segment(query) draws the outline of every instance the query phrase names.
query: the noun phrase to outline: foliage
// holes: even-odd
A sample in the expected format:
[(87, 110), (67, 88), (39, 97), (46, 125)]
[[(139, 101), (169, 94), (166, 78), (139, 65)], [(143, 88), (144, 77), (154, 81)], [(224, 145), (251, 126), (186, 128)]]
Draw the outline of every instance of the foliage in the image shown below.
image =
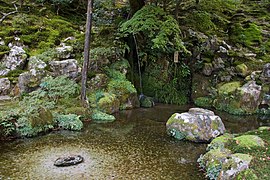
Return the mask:
[(241, 6), (242, 1), (240, 0), (208, 0), (200, 0), (199, 4), (199, 8), (202, 10), (210, 12), (216, 12), (214, 13), (222, 12), (226, 9), (227, 10), (232, 10), (236, 9), (240, 4)]
[(53, 128), (54, 123), (51, 116), (52, 116), (49, 111), (56, 108), (56, 106), (60, 99), (64, 99), (71, 98), (78, 94), (78, 85), (73, 81), (64, 76), (60, 76), (55, 78), (49, 77), (44, 78), (40, 85), (40, 89), (32, 92), (27, 95), (23, 96), (19, 104), (21, 108), (20, 109), (20, 116), (18, 119), (18, 123), (19, 127), (18, 131), (21, 136), (25, 136), (30, 137), (35, 136), (42, 132), (45, 132)]
[(80, 116), (78, 116), (74, 114), (69, 114), (65, 115), (61, 114), (56, 114), (54, 117), (55, 121), (57, 122), (59, 127), (67, 130), (71, 130), (78, 131), (82, 129), (83, 128), (83, 124), (80, 120)]
[(96, 25), (97, 24), (99, 26), (103, 25), (102, 26), (106, 25), (109, 26), (117, 24), (125, 18), (123, 15), (128, 14), (128, 7), (123, 4), (119, 3), (118, 1), (104, 0), (94, 0), (94, 4), (95, 12), (93, 15), (93, 19)]
[(54, 78), (50, 76), (43, 79), (41, 84), (40, 85), (42, 91), (46, 92), (48, 97), (53, 100), (56, 101), (60, 98), (66, 98), (73, 97), (79, 94), (79, 87), (77, 83), (69, 79), (65, 76), (59, 76), (55, 78)]
[(210, 180), (214, 180), (218, 179), (219, 173), (220, 175), (221, 167), (222, 167), (221, 164), (217, 164), (219, 165), (213, 165), (208, 167), (207, 172), (207, 176)]
[(200, 97), (196, 99), (195, 100), (194, 102), (196, 106), (207, 108), (212, 107), (212, 105), (213, 99), (209, 97)]
[(179, 140), (186, 139), (184, 138), (188, 135), (184, 132), (182, 132), (175, 129), (169, 129), (168, 132), (169, 135)]
[(270, 160), (269, 162), (270, 154), (269, 144), (270, 142), (270, 136), (269, 131), (270, 130), (267, 129), (263, 130), (255, 130), (246, 132), (239, 135), (254, 135), (258, 136), (263, 139), (263, 140), (267, 146), (263, 147), (257, 146), (250, 148), (251, 147), (242, 146), (238, 146), (237, 142), (233, 143), (230, 144), (230, 149), (235, 153), (242, 153), (252, 155), (253, 159), (249, 168), (253, 173), (249, 172), (245, 172), (241, 173), (240, 177), (246, 177), (246, 179), (252, 179), (253, 176), (254, 178), (254, 173), (258, 178), (259, 179), (263, 179), (267, 180), (270, 175), (269, 167), (270, 165)]
[(14, 122), (18, 117), (18, 112), (15, 110), (11, 110), (7, 111), (4, 111), (0, 112), (0, 136), (2, 136), (6, 137), (14, 134), (16, 129)]
[(20, 136), (25, 137), (30, 137), (37, 136), (38, 134), (46, 132), (52, 129), (53, 127), (53, 125), (51, 124), (41, 125), (35, 126), (33, 127), (30, 122), (28, 118), (24, 116), (21, 116), (17, 121), (18, 125), (19, 123), (19, 128), (17, 130)]
[(143, 75), (143, 91), (145, 95), (153, 97), (160, 102), (174, 104), (184, 104), (188, 102), (188, 94), (190, 90), (189, 88), (190, 84), (186, 82), (188, 77), (189, 78), (190, 73), (189, 68), (185, 65), (181, 63), (177, 64), (174, 64), (170, 66), (168, 70), (163, 69), (162, 65), (156, 64), (152, 64), (147, 68), (145, 73)]
[(43, 3), (47, 1), (48, 1), (56, 5), (67, 5), (72, 3), (74, 1), (72, 0), (35, 0), (38, 2)]
[[(189, 17), (187, 19), (188, 23), (193, 26), (193, 27), (199, 31), (203, 32), (207, 34), (209, 34), (215, 30), (216, 30), (216, 25), (212, 22), (211, 17), (211, 16), (208, 12), (202, 11), (197, 11), (189, 15)], [(201, 23), (198, 23), (199, 22)]]
[(258, 44), (260, 44), (262, 41), (262, 35), (261, 28), (255, 24), (254, 23), (250, 23), (247, 27), (243, 27), (240, 23), (235, 23), (231, 28), (230, 36), (230, 40), (234, 42), (235, 43), (240, 43), (248, 47)]
[(125, 80), (113, 79), (115, 80), (111, 80), (108, 85), (108, 91), (114, 94), (118, 97), (120, 97), (134, 93), (136, 93), (137, 92), (134, 86), (130, 81), (126, 80)]
[(91, 118), (95, 121), (98, 122), (111, 122), (115, 120), (115, 117), (112, 115), (107, 114), (100, 111), (94, 111), (94, 113), (93, 113)]
[[(120, 37), (136, 36), (139, 40), (140, 43), (138, 43), (140, 51), (141, 52), (155, 56), (160, 55), (163, 53), (172, 53), (175, 51), (181, 51), (187, 53), (187, 51), (183, 44), (180, 36), (181, 32), (177, 22), (172, 16), (166, 14), (161, 8), (149, 5), (142, 8), (141, 10), (137, 11), (131, 19), (121, 25), (120, 30)], [(142, 56), (141, 59), (145, 59)], [(147, 39), (143, 38), (147, 37)]]

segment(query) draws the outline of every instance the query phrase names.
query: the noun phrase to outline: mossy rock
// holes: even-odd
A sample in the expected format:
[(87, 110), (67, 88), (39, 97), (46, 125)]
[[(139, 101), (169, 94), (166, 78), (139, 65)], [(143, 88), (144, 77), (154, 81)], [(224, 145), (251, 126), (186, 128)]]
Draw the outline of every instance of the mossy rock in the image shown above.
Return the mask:
[(142, 95), (144, 96), (140, 98), (140, 106), (146, 108), (150, 108), (154, 106), (154, 102), (153, 98)]
[(115, 94), (117, 99), (120, 101), (120, 105), (125, 104), (128, 100), (131, 94), (136, 93), (138, 93), (137, 92), (133, 84), (129, 81), (128, 80), (112, 79), (108, 84), (107, 91), (112, 94)]
[(101, 111), (108, 114), (112, 114), (119, 111), (120, 102), (119, 101), (116, 96), (116, 95), (109, 93), (103, 93), (103, 97), (100, 98), (97, 103), (97, 108)]
[(249, 166), (251, 161), (253, 158), (251, 155), (239, 153), (235, 153), (237, 154), (232, 154), (232, 155), (227, 157), (227, 158), (222, 164), (222, 166), (221, 171), (219, 176), (224, 178), (225, 179), (235, 179), (236, 176), (242, 171), (246, 169), (248, 169)]
[(222, 85), (218, 88), (218, 93), (221, 94), (229, 94), (234, 92), (238, 89), (237, 88), (241, 87), (241, 82), (239, 81), (234, 81), (236, 82), (232, 82), (226, 83)]
[(270, 126), (264, 126), (260, 127), (257, 129), (263, 131), (264, 130), (268, 130), (269, 131), (270, 130)]
[[(224, 149), (217, 148), (219, 149), (214, 149), (208, 152), (199, 158), (198, 161), (201, 167), (205, 169), (209, 169), (209, 167), (215, 167), (222, 164), (227, 158), (227, 157), (231, 155), (231, 151), (229, 149), (223, 148)], [(219, 172), (216, 173), (219, 174)]]
[(234, 136), (232, 134), (226, 133), (225, 134), (218, 137), (212, 140), (212, 141), (209, 145), (208, 143), (207, 149), (208, 151), (214, 149), (223, 148), (227, 148), (229, 144), (230, 145), (232, 141), (233, 143), (233, 140)]
[(243, 77), (246, 77), (248, 74), (248, 66), (247, 68), (246, 64), (243, 63), (236, 66), (236, 72)]
[(94, 120), (95, 122), (102, 123), (107, 122), (111, 122), (115, 121), (116, 118), (112, 115), (107, 114), (99, 111), (94, 111), (91, 117), (93, 121)]
[(234, 139), (238, 145), (239, 147), (248, 148), (260, 147), (264, 147), (264, 143), (265, 144), (263, 140), (259, 137), (255, 135), (243, 135), (235, 138)]
[(236, 180), (259, 180), (259, 179), (252, 169), (248, 169), (243, 171), (242, 171), (237, 175)]
[(198, 97), (198, 98), (194, 100), (195, 105), (199, 107), (207, 108), (212, 107), (213, 99), (209, 97)]

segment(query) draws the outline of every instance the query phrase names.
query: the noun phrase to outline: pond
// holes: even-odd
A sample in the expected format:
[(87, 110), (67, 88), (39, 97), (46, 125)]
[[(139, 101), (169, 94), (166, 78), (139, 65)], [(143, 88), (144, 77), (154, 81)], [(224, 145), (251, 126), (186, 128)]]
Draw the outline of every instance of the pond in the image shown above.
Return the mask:
[[(84, 130), (80, 132), (60, 131), (56, 131), (46, 135), (29, 139), (21, 139), (11, 142), (0, 143), (0, 179), (64, 179), (62, 180), (71, 179), (179, 179), (183, 180), (196, 179), (204, 179), (203, 173), (199, 171), (198, 165), (196, 161), (200, 154), (205, 153), (206, 144), (198, 144), (178, 141), (173, 139), (166, 134), (165, 124), (168, 118), (175, 112), (183, 112), (189, 109), (189, 106), (179, 106), (158, 104), (155, 108), (147, 109), (139, 109), (124, 111), (116, 114), (117, 121), (105, 124), (98, 124), (91, 122), (85, 125)], [(267, 118), (260, 120), (255, 116), (240, 117), (236, 116), (232, 116), (225, 113), (216, 112), (223, 120), (228, 131), (234, 133), (242, 132), (257, 128), (262, 125), (269, 125)], [(84, 162), (75, 166), (65, 167), (57, 167), (53, 165), (54, 161), (59, 157), (65, 155), (82, 155), (84, 158)]]

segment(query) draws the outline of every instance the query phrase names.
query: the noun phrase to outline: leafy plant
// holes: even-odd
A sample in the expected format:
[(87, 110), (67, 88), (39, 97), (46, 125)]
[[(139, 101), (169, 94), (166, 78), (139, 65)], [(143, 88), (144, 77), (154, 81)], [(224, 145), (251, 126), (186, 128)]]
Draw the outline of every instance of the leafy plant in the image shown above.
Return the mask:
[(9, 136), (15, 133), (16, 128), (14, 123), (15, 121), (18, 117), (18, 112), (15, 110), (8, 110), (10, 111), (6, 111), (0, 112), (0, 135), (3, 135), (5, 137)]
[(80, 120), (80, 116), (78, 116), (74, 114), (69, 114), (65, 115), (61, 114), (56, 114), (54, 117), (55, 121), (57, 122), (59, 127), (67, 130), (71, 130), (78, 131), (82, 129), (83, 128), (83, 124)]
[(43, 79), (41, 84), (40, 85), (41, 89), (45, 92), (49, 99), (53, 99), (51, 100), (56, 101), (60, 98), (66, 98), (73, 97), (79, 93), (79, 86), (73, 81), (69, 79), (65, 76), (59, 76), (55, 78), (54, 78), (50, 76)]
[[(180, 51), (186, 53), (188, 52), (183, 44), (180, 36), (181, 32), (178, 24), (176, 20), (171, 16), (166, 14), (161, 8), (153, 6), (148, 5), (143, 7), (143, 8), (136, 12), (132, 18), (121, 25), (120, 30), (120, 37), (136, 36), (139, 40), (138, 44), (140, 51), (151, 55), (158, 56), (164, 53), (172, 53), (175, 51)], [(145, 59), (142, 56), (141, 59)], [(143, 38), (147, 37), (147, 39)]]
[[(209, 30), (210, 32), (216, 29), (216, 25), (212, 22), (211, 17), (211, 16), (208, 12), (202, 11), (197, 11), (189, 15), (189, 17), (187, 19), (188, 23), (189, 23), (196, 29), (202, 32), (209, 34)], [(199, 22), (201, 23), (198, 23)]]

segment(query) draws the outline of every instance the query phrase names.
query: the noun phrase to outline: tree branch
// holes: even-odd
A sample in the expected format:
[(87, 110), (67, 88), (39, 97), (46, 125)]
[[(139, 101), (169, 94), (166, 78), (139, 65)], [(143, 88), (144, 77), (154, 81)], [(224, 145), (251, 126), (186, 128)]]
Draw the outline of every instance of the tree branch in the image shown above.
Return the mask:
[(14, 4), (15, 11), (14, 11), (7, 13), (0, 12), (3, 16), (2, 17), (0, 20), (0, 25), (6, 17), (10, 15), (14, 14), (18, 12), (17, 6)]

